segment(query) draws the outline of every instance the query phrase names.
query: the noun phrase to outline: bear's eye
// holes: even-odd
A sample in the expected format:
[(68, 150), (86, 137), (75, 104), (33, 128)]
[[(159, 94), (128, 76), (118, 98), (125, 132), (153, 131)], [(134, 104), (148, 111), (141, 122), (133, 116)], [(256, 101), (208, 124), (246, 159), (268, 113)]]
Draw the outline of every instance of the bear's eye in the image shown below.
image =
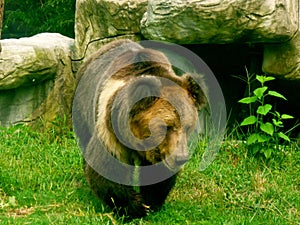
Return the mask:
[(161, 124), (160, 126), (159, 124), (159, 128), (162, 132), (164, 130), (169, 131), (173, 129), (173, 126), (167, 126), (169, 125), (166, 126), (165, 124)]
[(173, 126), (167, 126), (167, 131), (171, 131), (175, 128)]

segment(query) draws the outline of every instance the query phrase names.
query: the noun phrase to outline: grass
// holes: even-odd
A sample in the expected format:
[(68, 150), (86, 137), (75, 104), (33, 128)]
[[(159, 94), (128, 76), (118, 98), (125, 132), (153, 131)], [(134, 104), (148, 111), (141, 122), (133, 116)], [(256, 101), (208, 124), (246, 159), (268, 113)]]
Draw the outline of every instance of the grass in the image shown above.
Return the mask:
[[(283, 146), (267, 161), (249, 156), (243, 144), (235, 141), (226, 141), (213, 164), (203, 172), (198, 171), (199, 161), (201, 157), (201, 146), (193, 159), (189, 161), (180, 175), (175, 187), (168, 198), (162, 210), (144, 218), (126, 222), (125, 224), (254, 224), (300, 224), (300, 154), (299, 147), (295, 144)], [(0, 224), (123, 224), (122, 218), (115, 218), (111, 212), (97, 201), (91, 192), (86, 182), (83, 174), (81, 153), (72, 134), (59, 138), (52, 133), (40, 133), (30, 130), (26, 127), (19, 126), (12, 128), (0, 128)]]

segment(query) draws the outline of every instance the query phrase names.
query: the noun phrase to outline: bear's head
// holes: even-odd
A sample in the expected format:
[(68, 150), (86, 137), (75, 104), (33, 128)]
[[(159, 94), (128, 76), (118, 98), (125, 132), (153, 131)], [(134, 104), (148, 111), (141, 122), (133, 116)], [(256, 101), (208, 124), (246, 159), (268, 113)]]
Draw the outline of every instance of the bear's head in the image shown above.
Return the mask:
[[(201, 87), (194, 80), (191, 75), (185, 75), (181, 77), (176, 76), (172, 76), (166, 79), (167, 76), (143, 75), (135, 78), (119, 92), (116, 98), (115, 107), (113, 107), (111, 122), (118, 140), (122, 143), (129, 149), (136, 151), (137, 155), (129, 154), (133, 157), (128, 163), (141, 166), (157, 164), (155, 163), (162, 162), (170, 171), (176, 171), (189, 159), (188, 144), (188, 136), (195, 130), (198, 118), (198, 111), (206, 106), (206, 97)], [(139, 160), (135, 160), (138, 156)]]

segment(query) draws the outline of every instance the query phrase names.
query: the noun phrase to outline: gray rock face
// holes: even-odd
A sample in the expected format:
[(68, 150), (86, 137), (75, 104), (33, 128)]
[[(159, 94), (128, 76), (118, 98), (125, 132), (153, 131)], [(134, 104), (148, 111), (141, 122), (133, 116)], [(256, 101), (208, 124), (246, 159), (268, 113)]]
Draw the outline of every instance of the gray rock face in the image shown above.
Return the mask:
[(216, 43), (220, 44), (236, 42), (251, 42), (253, 43), (262, 42), (266, 43), (271, 42), (283, 42), (288, 40), (297, 32), (299, 19), (298, 12), (298, 1), (292, 0), (266, 0), (262, 1), (258, 0), (193, 0), (186, 1), (178, 0), (150, 0), (148, 9), (143, 18), (141, 24), (141, 30), (144, 36), (149, 39), (168, 41), (179, 43)]
[(299, 21), (298, 8), (299, 2), (294, 0), (267, 0), (263, 1), (255, 0), (191, 0), (187, 1), (175, 0), (132, 0), (128, 1), (122, 0), (77, 0), (76, 10), (75, 49), (72, 56), (73, 61), (73, 70), (76, 72), (81, 63), (105, 44), (118, 38), (127, 38), (136, 41), (140, 39), (140, 34), (151, 40), (157, 40), (168, 41), (181, 44), (216, 44), (239, 43), (260, 43), (265, 44), (263, 70), (268, 73), (294, 79), (299, 79), (300, 75), (298, 71), (300, 46), (297, 35)]
[(264, 72), (270, 74), (283, 77), (287, 79), (300, 79), (300, 35), (298, 32), (295, 37), (289, 41), (285, 43), (266, 45), (264, 49), (264, 58), (262, 68)]
[(3, 126), (10, 126), (10, 125), (23, 122), (28, 121), (27, 117), (28, 118), (32, 112), (40, 106), (47, 97), (53, 87), (53, 81), (47, 81), (36, 86), (25, 86), (14, 89), (6, 90), (0, 90), (0, 125)]
[[(65, 97), (64, 89), (69, 80), (73, 77), (71, 66), (71, 49), (74, 43), (73, 39), (65, 37), (59, 34), (48, 33), (44, 33), (28, 38), (1, 40), (2, 48), (0, 55), (0, 125), (7, 125), (28, 119), (34, 114), (35, 118), (51, 114), (53, 117), (63, 106), (58, 106)], [(50, 97), (55, 90), (60, 88), (62, 91), (56, 96)], [(41, 107), (51, 109), (53, 110), (42, 110)], [(56, 110), (52, 105), (57, 106)]]
[(117, 38), (128, 38), (133, 40), (137, 40), (136, 35), (140, 35), (140, 21), (147, 8), (148, 0), (77, 0), (76, 4), (75, 47), (75, 51), (72, 59), (80, 60), (88, 56), (105, 44)]

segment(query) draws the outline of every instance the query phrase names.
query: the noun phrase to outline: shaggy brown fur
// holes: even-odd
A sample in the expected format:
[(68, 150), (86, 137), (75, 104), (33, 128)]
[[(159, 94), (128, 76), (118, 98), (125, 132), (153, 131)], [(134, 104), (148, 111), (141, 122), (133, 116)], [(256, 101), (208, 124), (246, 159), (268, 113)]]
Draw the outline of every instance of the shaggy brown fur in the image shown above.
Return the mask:
[[(171, 189), (175, 185), (176, 174), (166, 179), (157, 183), (135, 187), (115, 182), (105, 178), (103, 174), (120, 172), (125, 169), (120, 164), (120, 168), (112, 167), (106, 151), (121, 162), (126, 164), (140, 167), (152, 165), (163, 162), (161, 173), (171, 174), (183, 165), (188, 159), (187, 139), (190, 133), (194, 130), (198, 116), (198, 111), (206, 105), (206, 98), (202, 89), (189, 75), (177, 76), (165, 55), (158, 51), (144, 48), (136, 43), (126, 40), (119, 40), (111, 43), (102, 48), (88, 61), (83, 65), (78, 74), (78, 86), (73, 105), (73, 119), (76, 134), (79, 138), (79, 143), (84, 153), (85, 159), (89, 159), (85, 166), (85, 174), (92, 189), (99, 198), (120, 214), (125, 214), (131, 217), (139, 217), (144, 216), (151, 210), (156, 210), (161, 207)], [(128, 121), (123, 121), (129, 114), (129, 125), (134, 137), (143, 140), (151, 137), (152, 143), (157, 143), (156, 147), (149, 149), (145, 146), (138, 146), (133, 137), (127, 134)], [(138, 179), (141, 184), (151, 178), (151, 174), (140, 172)], [(128, 170), (122, 180), (132, 180), (135, 176), (133, 170)], [(149, 96), (135, 103), (131, 101), (137, 97), (149, 92)], [(147, 151), (135, 151), (144, 147)], [(128, 147), (119, 138), (129, 143)]]

